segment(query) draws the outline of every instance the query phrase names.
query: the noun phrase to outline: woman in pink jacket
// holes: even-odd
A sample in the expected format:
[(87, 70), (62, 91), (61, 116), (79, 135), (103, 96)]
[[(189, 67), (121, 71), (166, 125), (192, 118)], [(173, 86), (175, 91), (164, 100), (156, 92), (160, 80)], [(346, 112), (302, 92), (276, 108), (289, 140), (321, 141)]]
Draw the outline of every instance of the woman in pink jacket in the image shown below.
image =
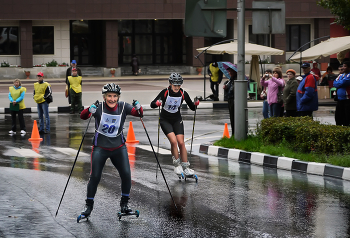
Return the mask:
[[(283, 92), (283, 89), (285, 85), (285, 82), (283, 78), (281, 69), (279, 68), (274, 68), (272, 76), (271, 74), (265, 74), (263, 78), (261, 78), (260, 82), (263, 87), (268, 87), (267, 98), (270, 108), (270, 115), (274, 117), (279, 117), (283, 103), (283, 101), (279, 102), (278, 97), (278, 92), (281, 91)], [(265, 80), (269, 78), (272, 80)], [(282, 100), (282, 95), (281, 98)]]

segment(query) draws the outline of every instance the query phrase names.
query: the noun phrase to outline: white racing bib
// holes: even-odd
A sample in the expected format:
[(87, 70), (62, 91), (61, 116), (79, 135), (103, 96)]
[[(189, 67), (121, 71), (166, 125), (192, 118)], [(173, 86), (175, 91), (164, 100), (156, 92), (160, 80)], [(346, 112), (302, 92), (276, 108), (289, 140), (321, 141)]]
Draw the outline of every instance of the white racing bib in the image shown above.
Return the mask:
[(119, 135), (117, 134), (120, 126), (121, 119), (121, 115), (124, 109), (124, 103), (122, 111), (120, 115), (113, 115), (106, 113), (103, 112), (103, 102), (102, 104), (102, 113), (100, 122), (97, 132), (104, 135), (108, 137), (115, 137)]
[(175, 113), (177, 112), (179, 107), (181, 106), (181, 103), (182, 97), (174, 97), (168, 96), (165, 103), (163, 108), (170, 113)]

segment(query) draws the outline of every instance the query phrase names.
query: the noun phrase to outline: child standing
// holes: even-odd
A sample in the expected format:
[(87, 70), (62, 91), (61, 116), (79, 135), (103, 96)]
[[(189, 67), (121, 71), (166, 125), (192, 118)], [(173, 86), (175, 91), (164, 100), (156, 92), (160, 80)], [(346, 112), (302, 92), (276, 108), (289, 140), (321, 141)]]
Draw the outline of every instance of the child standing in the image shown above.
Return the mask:
[(82, 77), (80, 76), (78, 76), (77, 68), (72, 68), (72, 76), (68, 76), (68, 80), (67, 84), (69, 89), (69, 93), (71, 101), (71, 105), (70, 114), (74, 114), (75, 112), (76, 111), (80, 113), (83, 109), (82, 104)]
[(16, 114), (18, 114), (20, 126), (21, 132), (20, 130), (21, 135), (25, 135), (26, 133), (26, 129), (23, 114), (24, 109), (26, 108), (24, 102), (24, 98), (26, 90), (26, 88), (21, 86), (21, 82), (19, 79), (15, 79), (13, 83), (14, 83), (14, 86), (9, 87), (9, 95), (8, 95), (10, 102), (12, 105), (12, 107), (10, 107), (12, 123), (12, 127), (10, 131), (9, 130), (9, 134), (16, 134)]

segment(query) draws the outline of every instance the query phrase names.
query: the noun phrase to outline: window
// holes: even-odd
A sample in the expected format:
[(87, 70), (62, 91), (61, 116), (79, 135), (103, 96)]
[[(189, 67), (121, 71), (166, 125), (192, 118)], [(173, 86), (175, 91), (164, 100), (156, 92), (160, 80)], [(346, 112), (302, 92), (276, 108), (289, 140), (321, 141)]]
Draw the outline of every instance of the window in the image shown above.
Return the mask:
[(0, 27), (0, 55), (19, 55), (19, 42), (18, 31), (18, 27)]
[(33, 48), (33, 54), (54, 54), (54, 27), (52, 26), (33, 26), (32, 30)]
[(249, 43), (257, 44), (266, 46), (270, 46), (270, 39), (269, 34), (253, 34), (252, 31), (252, 25), (249, 25)]
[[(302, 45), (303, 46), (303, 47), (299, 51), (307, 50), (310, 46), (310, 42), (308, 45), (307, 43), (310, 41), (310, 25), (308, 24), (303, 24), (301, 25), (288, 25), (287, 24), (286, 29), (287, 51), (294, 51), (298, 50)], [(304, 47), (303, 45), (305, 44), (306, 44)]]

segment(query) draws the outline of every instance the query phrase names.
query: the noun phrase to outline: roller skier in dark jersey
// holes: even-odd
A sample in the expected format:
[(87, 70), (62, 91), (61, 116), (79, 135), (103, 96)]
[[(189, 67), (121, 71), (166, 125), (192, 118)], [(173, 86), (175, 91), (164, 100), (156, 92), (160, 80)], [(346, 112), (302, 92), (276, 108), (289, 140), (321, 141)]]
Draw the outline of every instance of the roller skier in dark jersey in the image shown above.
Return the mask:
[(125, 214), (132, 213), (132, 211), (128, 206), (129, 195), (131, 188), (131, 174), (128, 156), (123, 133), (123, 126), (127, 115), (132, 115), (138, 117), (143, 116), (143, 110), (140, 104), (136, 101), (133, 106), (127, 103), (119, 101), (121, 90), (119, 86), (112, 83), (103, 86), (102, 91), (104, 101), (96, 107), (93, 103), (90, 107), (83, 110), (80, 116), (84, 121), (92, 116), (95, 118), (95, 131), (91, 156), (91, 167), (90, 178), (87, 187), (87, 196), (85, 209), (78, 218), (78, 223), (80, 219), (89, 217), (93, 208), (96, 191), (101, 178), (103, 168), (107, 159), (109, 158), (114, 166), (118, 171), (121, 178), (121, 199), (120, 203), (121, 209), (121, 213)]
[(180, 178), (183, 174), (187, 177), (194, 176), (194, 170), (189, 168), (190, 164), (187, 159), (187, 152), (184, 141), (184, 128), (182, 118), (180, 111), (181, 104), (182, 104), (184, 100), (193, 112), (199, 104), (199, 99), (193, 102), (190, 98), (187, 92), (182, 89), (181, 86), (183, 83), (183, 79), (180, 74), (176, 73), (172, 73), (169, 78), (169, 87), (161, 91), (154, 100), (150, 104), (151, 108), (156, 108), (162, 106), (159, 122), (163, 132), (167, 137), (170, 142), (171, 146), (171, 150), (173, 162), (174, 166), (175, 166), (174, 171)]

